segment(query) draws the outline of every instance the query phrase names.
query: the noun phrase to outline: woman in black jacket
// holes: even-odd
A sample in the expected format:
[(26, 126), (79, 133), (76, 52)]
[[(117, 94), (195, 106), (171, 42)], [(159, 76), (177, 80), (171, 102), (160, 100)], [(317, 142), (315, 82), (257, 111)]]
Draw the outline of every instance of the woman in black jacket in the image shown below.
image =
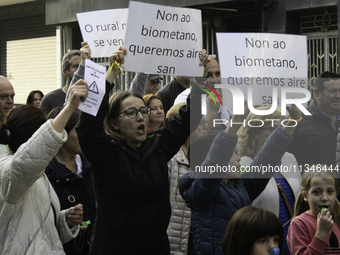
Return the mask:
[[(106, 92), (96, 117), (82, 112), (80, 125), (77, 129), (78, 136), (82, 150), (93, 166), (93, 177), (97, 198), (98, 209), (91, 247), (90, 254), (153, 254), (158, 255), (169, 254), (169, 242), (166, 232), (171, 212), (169, 198), (169, 187), (167, 163), (177, 152), (190, 134), (190, 115), (189, 110), (190, 101), (197, 102), (196, 107), (191, 107), (191, 115), (200, 116), (200, 97), (194, 88), (187, 102), (188, 107), (182, 107), (176, 117), (166, 120), (162, 128), (152, 133), (148, 133), (149, 111), (140, 95), (130, 91), (117, 92), (109, 98), (109, 93), (112, 88), (111, 83), (120, 70), (114, 65), (111, 72), (106, 73), (107, 85)], [(109, 57), (111, 63), (124, 63), (124, 56), (128, 51), (122, 46)], [(76, 80), (83, 76), (83, 67), (81, 66), (75, 74)], [(207, 58), (203, 54), (201, 63), (207, 62)], [(195, 128), (201, 118), (197, 118), (197, 123), (191, 123)]]

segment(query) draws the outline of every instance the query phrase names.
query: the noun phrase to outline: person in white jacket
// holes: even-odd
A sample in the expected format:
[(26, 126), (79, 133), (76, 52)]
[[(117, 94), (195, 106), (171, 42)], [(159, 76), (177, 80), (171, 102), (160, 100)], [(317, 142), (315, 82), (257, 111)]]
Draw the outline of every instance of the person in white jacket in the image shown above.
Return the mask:
[(5, 122), (0, 129), (0, 144), (8, 144), (11, 152), (0, 157), (0, 254), (4, 255), (23, 254), (35, 255), (58, 254), (65, 254), (62, 244), (67, 242), (76, 237), (79, 231), (79, 226), (82, 222), (83, 209), (81, 204), (60, 212), (60, 204), (57, 196), (44, 173), (46, 167), (67, 139), (67, 133), (64, 128), (74, 110), (78, 108), (79, 102), (84, 101), (87, 96), (88, 87), (86, 81), (79, 80), (71, 89), (70, 97), (65, 107), (55, 119), (46, 121), (44, 113), (38, 108), (30, 105), (26, 105), (15, 108), (9, 113)]

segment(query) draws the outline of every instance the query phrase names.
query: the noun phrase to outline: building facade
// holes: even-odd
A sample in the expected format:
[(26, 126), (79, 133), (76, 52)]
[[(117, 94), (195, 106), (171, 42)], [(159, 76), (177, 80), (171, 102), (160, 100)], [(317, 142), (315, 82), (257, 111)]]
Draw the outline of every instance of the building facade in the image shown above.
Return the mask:
[[(64, 82), (62, 72), (61, 61), (63, 54), (72, 49), (79, 48), (82, 38), (75, 13), (107, 9), (128, 8), (129, 0), (20, 0), (1, 0), (0, 5), (0, 74), (8, 77), (14, 86), (16, 94), (16, 103), (24, 104), (29, 91), (38, 89), (45, 93), (63, 86)], [(338, 17), (340, 0), (232, 0), (228, 1), (208, 0), (175, 0), (171, 1), (161, 0), (142, 0), (148, 3), (201, 9), (202, 13), (203, 29), (203, 48), (207, 49), (210, 54), (217, 55), (215, 32), (260, 32), (294, 34), (306, 35), (308, 39), (308, 54), (309, 76), (313, 79), (325, 70), (339, 72), (339, 61), (337, 53), (339, 44), (338, 37), (339, 32)], [(126, 89), (133, 77), (134, 73), (127, 73), (127, 75), (118, 77), (118, 89)], [(109, 60), (101, 58), (94, 61), (107, 65)], [(172, 77), (164, 77), (164, 84)]]

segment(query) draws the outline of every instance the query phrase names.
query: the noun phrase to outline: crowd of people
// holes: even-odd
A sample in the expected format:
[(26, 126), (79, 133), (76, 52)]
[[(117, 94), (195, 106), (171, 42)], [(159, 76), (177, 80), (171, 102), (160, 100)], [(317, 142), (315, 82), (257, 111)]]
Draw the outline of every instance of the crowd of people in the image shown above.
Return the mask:
[[(45, 95), (39, 90), (29, 92), (26, 105), (14, 107), (14, 87), (6, 77), (0, 75), (0, 201), (0, 254), (75, 254), (222, 255), (259, 255), (340, 254), (340, 205), (338, 199), (337, 167), (340, 162), (340, 136), (338, 132), (340, 121), (340, 74), (325, 72), (317, 80), (314, 87), (315, 97), (308, 106), (311, 115), (304, 115), (296, 105), (288, 106), (289, 118), (282, 124), (283, 118), (279, 109), (268, 115), (259, 115), (249, 112), (246, 101), (244, 115), (235, 115), (210, 97), (206, 101), (207, 115), (201, 115), (201, 96), (204, 92), (192, 77), (177, 76), (158, 91), (162, 77), (156, 74), (137, 73), (128, 91), (111, 92), (120, 69), (119, 64), (124, 64), (127, 51), (123, 45), (108, 56), (111, 68), (106, 73), (105, 94), (96, 116), (78, 110), (79, 103), (85, 101), (88, 94), (88, 84), (84, 81), (85, 59), (91, 59), (91, 48), (83, 41), (80, 49), (68, 52), (63, 59), (63, 72), (67, 85)], [(213, 86), (221, 81), (218, 61), (208, 56), (206, 50), (202, 50), (198, 65), (203, 66), (206, 83)], [(215, 175), (201, 170), (213, 166), (226, 166), (231, 170)], [(229, 124), (215, 129), (213, 121), (228, 116)], [(277, 169), (294, 169), (288, 173), (284, 171), (263, 171), (268, 166)], [(268, 110), (269, 106), (258, 106), (258, 110)], [(242, 125), (244, 121), (252, 121), (252, 126)]]

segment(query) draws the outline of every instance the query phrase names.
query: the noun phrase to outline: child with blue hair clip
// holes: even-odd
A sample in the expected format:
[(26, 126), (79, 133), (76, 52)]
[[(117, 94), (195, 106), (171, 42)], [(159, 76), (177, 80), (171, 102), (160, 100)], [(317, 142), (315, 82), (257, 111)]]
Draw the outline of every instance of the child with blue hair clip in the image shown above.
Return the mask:
[(282, 255), (283, 239), (283, 228), (280, 221), (274, 213), (265, 209), (250, 206), (246, 206), (236, 212), (231, 219), (222, 242), (222, 249), (224, 255), (275, 255)]

